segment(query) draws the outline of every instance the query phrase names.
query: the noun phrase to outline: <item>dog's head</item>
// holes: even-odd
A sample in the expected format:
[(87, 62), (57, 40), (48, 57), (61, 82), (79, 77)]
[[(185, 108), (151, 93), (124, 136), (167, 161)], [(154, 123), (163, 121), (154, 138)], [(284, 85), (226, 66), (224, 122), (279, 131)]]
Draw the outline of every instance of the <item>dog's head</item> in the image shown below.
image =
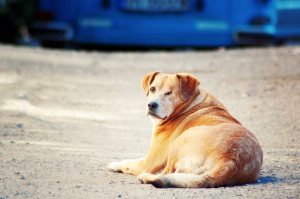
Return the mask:
[(174, 111), (178, 107), (182, 104), (188, 101), (191, 97), (196, 91), (200, 83), (194, 76), (187, 74), (183, 73), (175, 74), (176, 75), (163, 74), (159, 72), (155, 72), (147, 75), (143, 78), (142, 82), (143, 88), (144, 88), (149, 99), (147, 110), (147, 114), (156, 119), (164, 120), (168, 118)]

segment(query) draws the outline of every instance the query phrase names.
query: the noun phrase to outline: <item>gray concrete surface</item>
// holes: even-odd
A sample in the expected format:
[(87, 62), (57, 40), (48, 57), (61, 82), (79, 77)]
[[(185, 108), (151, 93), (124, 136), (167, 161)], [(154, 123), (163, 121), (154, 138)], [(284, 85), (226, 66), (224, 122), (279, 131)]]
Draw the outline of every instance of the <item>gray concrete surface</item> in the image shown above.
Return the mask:
[[(69, 198), (300, 198), (300, 47), (261, 48), (226, 50), (206, 52), (195, 51), (175, 52), (84, 52), (48, 50), (4, 46), (0, 46), (0, 198), (50, 198), (54, 197)], [(140, 81), (144, 75), (157, 70), (171, 73), (186, 72), (198, 77), (201, 83), (200, 87), (217, 97), (227, 108), (232, 115), (236, 118), (257, 137), (264, 151), (264, 162), (259, 181), (249, 185), (203, 189), (156, 189), (152, 186), (138, 183), (135, 176), (107, 171), (107, 164), (113, 161), (146, 156), (150, 144), (152, 124), (145, 114), (147, 100)]]

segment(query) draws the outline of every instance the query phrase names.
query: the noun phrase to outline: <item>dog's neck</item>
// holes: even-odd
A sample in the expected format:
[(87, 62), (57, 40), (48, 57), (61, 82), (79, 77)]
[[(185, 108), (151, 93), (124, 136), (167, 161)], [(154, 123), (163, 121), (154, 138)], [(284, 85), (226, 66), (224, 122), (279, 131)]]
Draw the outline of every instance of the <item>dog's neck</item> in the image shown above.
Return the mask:
[(200, 93), (189, 105), (183, 112), (182, 110), (182, 113), (186, 113), (188, 111), (192, 108), (198, 105), (204, 101), (207, 95), (207, 93), (203, 90), (199, 88), (200, 92)]

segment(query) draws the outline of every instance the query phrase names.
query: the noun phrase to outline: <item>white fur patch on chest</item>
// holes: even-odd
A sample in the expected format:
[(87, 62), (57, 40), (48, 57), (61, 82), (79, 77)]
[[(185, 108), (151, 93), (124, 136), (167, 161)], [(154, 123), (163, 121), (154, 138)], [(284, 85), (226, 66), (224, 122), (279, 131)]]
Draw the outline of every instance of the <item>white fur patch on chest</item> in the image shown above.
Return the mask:
[(157, 119), (151, 117), (151, 121), (154, 127), (155, 126), (160, 125), (162, 123), (161, 120)]
[(152, 125), (153, 123), (152, 132), (154, 136), (155, 128), (156, 126), (161, 124), (161, 120), (150, 117), (151, 119)]

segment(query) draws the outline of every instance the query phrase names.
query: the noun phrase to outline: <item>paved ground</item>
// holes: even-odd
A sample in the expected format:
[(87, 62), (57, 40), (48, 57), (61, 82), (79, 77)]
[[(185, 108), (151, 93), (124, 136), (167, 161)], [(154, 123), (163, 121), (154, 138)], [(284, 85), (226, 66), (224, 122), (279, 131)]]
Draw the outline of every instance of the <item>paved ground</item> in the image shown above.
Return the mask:
[[(245, 197), (254, 198), (300, 198), (300, 59), (300, 47), (264, 48), (206, 52), (191, 51), (181, 52), (119, 52), (113, 53), (58, 51), (0, 46), (0, 198), (48, 198), (52, 197), (73, 198), (237, 198)], [(239, 121), (256, 135), (264, 151), (264, 162), (259, 181), (249, 185), (205, 189), (156, 189), (150, 185), (139, 184), (134, 176), (107, 171), (107, 164), (113, 161), (146, 156), (150, 144), (152, 124), (145, 114), (147, 101), (140, 81), (144, 75), (157, 70), (171, 73), (184, 72), (192, 73), (200, 80), (202, 88), (217, 97)]]

